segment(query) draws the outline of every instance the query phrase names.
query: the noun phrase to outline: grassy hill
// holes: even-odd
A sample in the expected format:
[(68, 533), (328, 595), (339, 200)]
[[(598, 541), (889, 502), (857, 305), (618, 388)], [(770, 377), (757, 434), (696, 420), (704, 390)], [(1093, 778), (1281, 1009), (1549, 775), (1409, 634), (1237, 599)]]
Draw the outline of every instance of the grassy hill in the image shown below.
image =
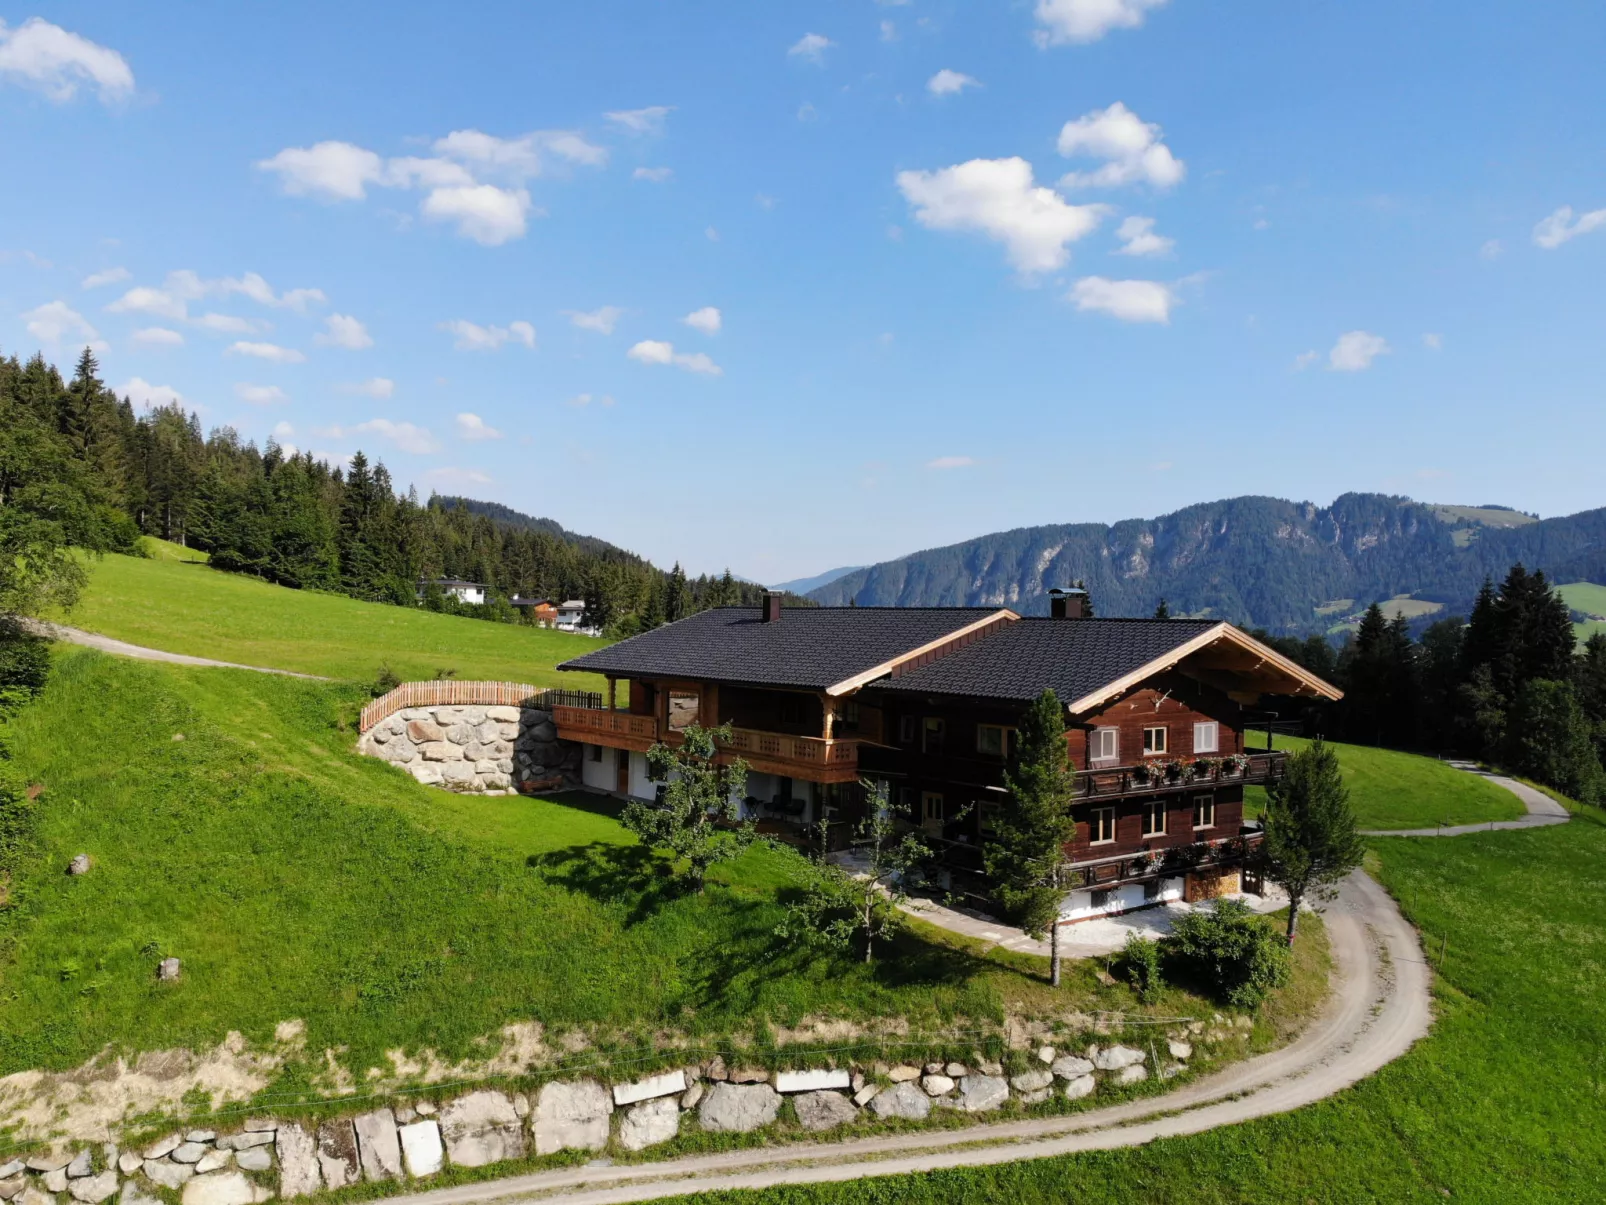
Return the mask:
[[(1373, 829), (1400, 829), (1477, 823), (1517, 818), (1525, 810), (1513, 794), (1478, 776), (1460, 771), (1434, 759), (1386, 749), (1332, 742), (1360, 826)], [(1252, 787), (1246, 789), (1246, 814), (1253, 819), (1264, 810), (1264, 788)], [(1296, 737), (1276, 736), (1273, 747), (1293, 751), (1309, 743)], [(1251, 734), (1249, 739), (1256, 749), (1264, 747), (1264, 734)]]
[(1606, 632), (1606, 585), (1584, 582), (1559, 586), (1559, 591), (1571, 609), (1594, 618), (1574, 624), (1580, 643), (1597, 632)]
[(599, 647), (598, 640), (573, 634), (446, 615), (278, 586), (254, 578), (209, 569), (202, 554), (153, 540), (154, 559), (110, 555), (89, 563), (90, 581), (79, 605), (63, 621), (134, 644), (170, 651), (355, 681), (372, 681), (383, 663), (404, 680), (433, 678), (441, 669), (453, 669), (457, 678), (506, 680), (577, 689), (603, 689), (603, 680), (592, 675), (558, 673), (556, 663)]

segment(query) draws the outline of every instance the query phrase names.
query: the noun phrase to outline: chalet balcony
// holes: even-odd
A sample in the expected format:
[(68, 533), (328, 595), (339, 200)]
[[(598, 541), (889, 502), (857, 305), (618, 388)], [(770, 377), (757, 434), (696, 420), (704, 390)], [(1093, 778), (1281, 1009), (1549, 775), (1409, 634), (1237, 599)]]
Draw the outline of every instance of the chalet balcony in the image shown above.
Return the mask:
[(1264, 836), (1256, 829), (1246, 829), (1238, 836), (1153, 850), (1139, 851), (1074, 862), (1067, 867), (1065, 885), (1071, 889), (1104, 888), (1147, 879), (1173, 877), (1197, 871), (1227, 869), (1243, 866), (1259, 846)]
[(1075, 776), (1077, 799), (1114, 799), (1228, 785), (1264, 785), (1280, 778), (1287, 753), (1280, 751), (1262, 752), (1243, 755), (1200, 758), (1187, 761), (1157, 761), (1145, 764), (1078, 771)]

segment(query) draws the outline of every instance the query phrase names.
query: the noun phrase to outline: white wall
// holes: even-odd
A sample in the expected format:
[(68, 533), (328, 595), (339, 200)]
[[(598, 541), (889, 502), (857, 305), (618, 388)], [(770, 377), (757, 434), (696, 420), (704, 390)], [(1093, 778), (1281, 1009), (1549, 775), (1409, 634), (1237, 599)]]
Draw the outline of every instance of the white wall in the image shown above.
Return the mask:
[(1093, 908), (1091, 891), (1073, 891), (1062, 903), (1060, 915), (1062, 920), (1072, 922), (1106, 916), (1183, 899), (1185, 883), (1184, 877), (1162, 879), (1160, 895), (1152, 899), (1146, 897), (1143, 883), (1128, 884), (1112, 890), (1103, 908)]
[(612, 793), (616, 784), (616, 759), (618, 751), (605, 747), (601, 748), (602, 756), (600, 761), (592, 761), (593, 751), (598, 747), (591, 745), (584, 745), (582, 751), (582, 781), (585, 788)]
[(629, 793), (632, 797), (645, 800), (652, 800), (656, 798), (657, 784), (649, 780), (646, 754), (639, 752), (629, 752), (630, 765), (629, 776)]

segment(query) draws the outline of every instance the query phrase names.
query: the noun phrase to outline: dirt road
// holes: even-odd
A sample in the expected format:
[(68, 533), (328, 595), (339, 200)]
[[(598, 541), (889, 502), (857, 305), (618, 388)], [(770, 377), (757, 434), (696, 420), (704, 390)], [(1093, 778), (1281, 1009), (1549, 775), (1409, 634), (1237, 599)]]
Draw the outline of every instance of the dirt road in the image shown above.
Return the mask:
[(27, 621), (27, 626), (38, 634), (111, 654), (153, 661), (190, 666), (239, 669), (311, 680), (328, 680), (319, 676), (280, 669), (246, 665), (143, 647), (72, 627), (40, 621)]

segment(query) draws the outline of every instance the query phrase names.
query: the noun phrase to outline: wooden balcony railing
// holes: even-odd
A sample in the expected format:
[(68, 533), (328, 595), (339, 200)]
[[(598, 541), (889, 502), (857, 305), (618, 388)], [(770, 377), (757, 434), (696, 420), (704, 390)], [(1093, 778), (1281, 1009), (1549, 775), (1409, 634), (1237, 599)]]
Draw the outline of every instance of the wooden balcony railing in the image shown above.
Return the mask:
[(1275, 751), (1248, 754), (1242, 765), (1235, 757), (1204, 758), (1181, 762), (1158, 761), (1154, 763), (1078, 771), (1075, 776), (1078, 798), (1099, 798), (1158, 793), (1221, 785), (1266, 784), (1280, 777), (1287, 753)]
[(655, 717), (596, 708), (560, 706), (553, 709), (554, 721), (560, 729), (575, 730), (582, 734), (611, 735), (651, 741), (657, 739), (657, 725)]
[[(857, 776), (859, 742), (855, 739), (825, 739), (733, 727), (730, 740), (722, 743), (720, 749), (749, 761), (755, 769), (824, 781), (850, 781)], [(661, 739), (657, 717), (586, 707), (555, 707), (553, 716), (562, 738), (610, 745), (613, 737), (621, 747), (640, 749)], [(679, 740), (676, 733), (668, 733), (668, 739)]]
[(733, 727), (731, 739), (721, 745), (748, 760), (780, 761), (821, 768), (856, 769), (858, 761), (858, 741), (850, 739), (829, 740)]

